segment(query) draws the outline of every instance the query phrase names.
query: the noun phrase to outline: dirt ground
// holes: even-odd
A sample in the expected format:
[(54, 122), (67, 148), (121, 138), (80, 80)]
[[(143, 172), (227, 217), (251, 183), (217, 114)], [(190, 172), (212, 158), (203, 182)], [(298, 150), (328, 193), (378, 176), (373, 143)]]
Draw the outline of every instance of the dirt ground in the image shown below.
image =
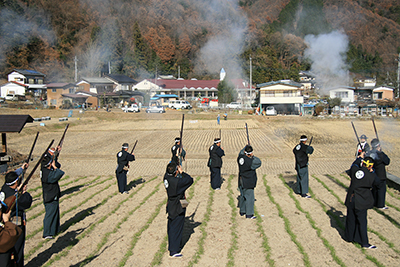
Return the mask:
[[(349, 168), (354, 159), (356, 140), (350, 121), (354, 122), (359, 135), (366, 134), (371, 141), (375, 134), (370, 118), (346, 118), (282, 116), (272, 117), (241, 115), (232, 112), (218, 125), (216, 112), (185, 111), (183, 144), (187, 152), (187, 159), (182, 168), (196, 180), (186, 195), (190, 202), (187, 209), (183, 240), (183, 259), (169, 259), (167, 251), (167, 221), (165, 212), (166, 196), (162, 181), (166, 166), (170, 159), (170, 149), (179, 134), (182, 112), (168, 110), (166, 114), (126, 114), (117, 109), (108, 113), (102, 110), (81, 112), (74, 111), (59, 160), (66, 174), (60, 182), (62, 193), (60, 204), (62, 232), (53, 240), (44, 240), (42, 236), (44, 209), (38, 170), (29, 184), (29, 192), (34, 198), (32, 206), (27, 212), (27, 237), (25, 249), (25, 266), (174, 266), (398, 266), (400, 251), (400, 195), (396, 189), (388, 187), (387, 200), (388, 211), (368, 210), (369, 242), (377, 246), (378, 250), (366, 250), (343, 240), (346, 210), (344, 201), (349, 180), (344, 171)], [(58, 143), (67, 122), (58, 119), (67, 116), (68, 111), (21, 110), (1, 109), (1, 114), (29, 114), (33, 117), (51, 116), (42, 127), (39, 122), (28, 123), (21, 133), (6, 134), (8, 147), (22, 154), (28, 154), (36, 132), (40, 133), (29, 172), (52, 139)], [(257, 170), (258, 182), (255, 191), (257, 220), (246, 220), (237, 213), (237, 153), (247, 144), (245, 122), (249, 127), (249, 137), (255, 153), (261, 160), (263, 165)], [(304, 199), (293, 193), (295, 178), (293, 149), (302, 134), (313, 137), (312, 145), (316, 151), (310, 156), (310, 199)], [(400, 157), (400, 120), (393, 118), (375, 118), (376, 125), (383, 149), (392, 160), (387, 172), (400, 177), (400, 167), (396, 164)], [(212, 191), (209, 184), (209, 171), (207, 167), (208, 148), (220, 131), (225, 154), (222, 171), (224, 181), (220, 191)], [(135, 151), (136, 161), (132, 163), (128, 176), (129, 194), (118, 194), (115, 175), (116, 155), (125, 141), (131, 144), (138, 140)]]

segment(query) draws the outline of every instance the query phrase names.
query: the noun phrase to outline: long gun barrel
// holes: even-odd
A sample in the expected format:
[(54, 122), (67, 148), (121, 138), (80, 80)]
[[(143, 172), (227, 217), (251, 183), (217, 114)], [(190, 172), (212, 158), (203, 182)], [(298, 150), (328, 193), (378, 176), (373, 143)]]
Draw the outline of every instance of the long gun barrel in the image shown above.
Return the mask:
[(250, 145), (250, 143), (248, 129), (247, 123), (245, 123), (246, 133), (247, 137), (248, 145)]
[(136, 140), (134, 145), (131, 151), (131, 155), (132, 154), (138, 142), (138, 140)]
[[(358, 146), (361, 147), (362, 147), (357, 133), (354, 125), (352, 121), (351, 123), (356, 136), (358, 142)], [(358, 149), (356, 154), (357, 156), (358, 153)]]
[(374, 119), (374, 117), (371, 117), (374, 129), (375, 133), (377, 139), (379, 140), (379, 139), (376, 127)]
[(313, 136), (312, 136), (309, 143), (309, 146), (311, 146), (313, 140)]
[[(39, 135), (39, 132), (37, 132), (37, 133), (32, 146), (28, 156), (25, 162), (28, 163), (29, 163), (30, 159), (31, 159), (33, 151)], [(27, 169), (24, 169), (22, 174), (21, 178), (22, 180), (24, 176)]]
[(182, 120), (180, 134), (180, 143), (179, 152), (180, 162), (182, 162), (182, 156), (183, 142), (182, 138), (183, 136), (184, 120), (184, 114), (182, 114)]
[(67, 124), (65, 128), (64, 132), (57, 147), (55, 153), (54, 151), (53, 159), (57, 159), (58, 156), (60, 152), (58, 149), (59, 148), (61, 148), (63, 144), (65, 137), (67, 131), (69, 127), (69, 124)]
[(45, 156), (50, 147), (53, 145), (54, 139), (53, 139), (48, 146), (44, 152), (41, 157), (36, 164), (31, 172), (25, 180), (23, 184), (19, 186), (18, 191), (15, 195), (8, 197), (5, 201), (8, 207), (7, 211), (4, 213), (6, 213), (11, 209), (13, 209), (15, 205), (17, 200), (17, 196), (20, 197), (18, 196), (22, 195), (23, 189), (28, 183), (29, 181), (32, 177), (34, 173), (43, 160), (43, 159)]
[(27, 158), (26, 163), (30, 163), (29, 162), (31, 159), (33, 151), (39, 135), (39, 132), (37, 132), (35, 139), (32, 146), (29, 154)]

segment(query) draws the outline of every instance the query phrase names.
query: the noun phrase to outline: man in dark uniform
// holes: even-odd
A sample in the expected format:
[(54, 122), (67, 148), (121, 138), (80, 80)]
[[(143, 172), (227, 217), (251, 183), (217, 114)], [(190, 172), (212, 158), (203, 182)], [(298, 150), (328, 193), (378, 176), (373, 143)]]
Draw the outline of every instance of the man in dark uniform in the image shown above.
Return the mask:
[(117, 161), (118, 165), (116, 171), (116, 175), (118, 183), (118, 189), (121, 194), (129, 194), (126, 187), (127, 187), (127, 174), (129, 167), (129, 161), (134, 161), (135, 157), (133, 153), (131, 154), (127, 151), (129, 147), (128, 143), (124, 143), (122, 146), (122, 150), (117, 154)]
[(176, 137), (178, 138), (175, 138), (175, 144), (171, 149), (172, 156), (171, 158), (171, 162), (175, 162), (178, 165), (182, 165), (182, 161), (186, 160), (185, 159), (186, 153), (184, 149), (180, 147), (181, 143), (180, 137)]
[(357, 148), (356, 157), (360, 157), (361, 153), (365, 153), (369, 151), (370, 149), (370, 147), (367, 141), (367, 136), (364, 134), (360, 136), (360, 144), (357, 145)]
[[(26, 217), (25, 210), (30, 208), (32, 203), (32, 197), (26, 190), (26, 185), (22, 190), (22, 194), (18, 196), (16, 204), (11, 213), (10, 221), (18, 225), (22, 230), (22, 234), (18, 239), (14, 247), (15, 249), (15, 258), (18, 266), (24, 266), (24, 251), (26, 232)], [(22, 182), (22, 176), (23, 170), (28, 168), (28, 164), (24, 163), (22, 167), (17, 169), (18, 170), (8, 172), (5, 177), (5, 182), (1, 189), (1, 190), (5, 195), (5, 199), (16, 194)]]
[[(55, 155), (55, 148), (50, 148), (43, 159), (41, 163), (41, 169), (40, 173), (42, 186), (43, 196), (43, 200), (45, 208), (45, 216), (43, 220), (43, 238), (48, 239), (53, 239), (55, 235), (59, 234), (60, 228), (60, 222), (59, 199), (61, 196), (60, 188), (58, 182), (62, 177), (64, 175), (64, 171), (60, 170), (61, 165), (58, 161), (58, 155), (59, 154)], [(58, 152), (61, 151), (61, 147), (57, 147)]]
[(221, 176), (222, 158), (225, 154), (223, 149), (221, 146), (221, 140), (220, 138), (216, 138), (214, 139), (214, 143), (209, 149), (209, 155), (208, 166), (210, 169), (210, 177), (211, 187), (215, 190), (220, 190), (221, 184)]
[(379, 179), (379, 183), (375, 185), (372, 190), (373, 195), (375, 200), (374, 206), (380, 209), (389, 209), (385, 205), (386, 187), (386, 181), (387, 177), (386, 172), (386, 166), (390, 164), (390, 158), (382, 151), (379, 140), (375, 138), (375, 139), (371, 140), (371, 144), (372, 150), (368, 151), (366, 155), (374, 159), (374, 168), (375, 172)]
[(193, 183), (193, 178), (188, 174), (183, 172), (181, 166), (176, 164), (175, 162), (170, 162), (167, 166), (166, 172), (164, 176), (164, 185), (166, 189), (168, 197), (167, 207), (168, 219), (167, 229), (168, 237), (168, 249), (171, 257), (182, 257), (181, 251), (182, 247), (181, 248), (182, 235), (184, 224), (186, 209), (186, 205), (182, 205), (182, 200), (185, 200), (185, 192)]
[(257, 178), (256, 169), (261, 166), (261, 160), (253, 155), (253, 148), (249, 145), (248, 145), (240, 151), (237, 160), (238, 165), (239, 169), (238, 186), (240, 193), (239, 200), (240, 216), (246, 215), (246, 218), (255, 219), (254, 212), (254, 189), (257, 183)]
[(14, 250), (15, 245), (22, 233), (22, 229), (15, 224), (10, 221), (11, 214), (11, 210), (7, 213), (3, 213), (2, 211), (7, 209), (5, 203), (0, 204), (0, 261), (0, 267), (10, 267), (14, 265), (11, 259), (11, 255)]
[(297, 187), (295, 192), (305, 198), (309, 198), (312, 196), (307, 195), (308, 191), (309, 183), (308, 168), (309, 154), (312, 154), (314, 150), (312, 146), (306, 145), (307, 137), (303, 134), (300, 139), (300, 143), (294, 147), (293, 152), (295, 156), (296, 164), (295, 168), (297, 172)]
[(347, 211), (345, 231), (345, 239), (349, 242), (357, 242), (364, 248), (374, 249), (377, 247), (369, 244), (367, 232), (367, 210), (373, 207), (374, 201), (371, 189), (374, 183), (378, 183), (379, 180), (373, 170), (374, 160), (370, 157), (357, 158), (351, 167), (350, 172), (351, 182), (346, 197), (345, 204), (347, 207)]

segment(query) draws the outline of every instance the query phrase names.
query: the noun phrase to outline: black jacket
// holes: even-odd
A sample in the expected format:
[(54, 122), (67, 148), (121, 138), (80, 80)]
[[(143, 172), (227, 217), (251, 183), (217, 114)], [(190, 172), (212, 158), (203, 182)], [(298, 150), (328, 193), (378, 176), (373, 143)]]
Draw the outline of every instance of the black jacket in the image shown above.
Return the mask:
[(387, 178), (386, 169), (385, 165), (386, 166), (390, 164), (390, 159), (384, 152), (376, 150), (377, 149), (373, 149), (369, 151), (368, 151), (366, 155), (371, 157), (375, 160), (374, 167), (373, 167), (376, 173), (380, 180), (386, 180)]
[(175, 177), (166, 173), (164, 176), (164, 185), (166, 189), (167, 193), (168, 199), (166, 210), (170, 219), (173, 219), (187, 210), (181, 206), (180, 200), (185, 198), (185, 192), (193, 183), (193, 178), (189, 175), (185, 173), (179, 174)]
[[(253, 165), (253, 162), (256, 158), (259, 162), (259, 159), (253, 156), (254, 157), (249, 157), (244, 154), (239, 154), (237, 161), (239, 169), (239, 182), (238, 180), (239, 186), (240, 186), (246, 189), (254, 189), (256, 186), (257, 182), (257, 178), (256, 169), (251, 167), (255, 165)], [(260, 167), (261, 165), (261, 160), (260, 162)]]
[(221, 168), (222, 166), (222, 156), (224, 156), (224, 150), (219, 146), (215, 144), (209, 148), (209, 156), (208, 165), (206, 166), (213, 168)]
[[(41, 169), (40, 176), (41, 174), (41, 179), (44, 203), (48, 203), (59, 199), (61, 196), (60, 188), (58, 182), (62, 177), (65, 173), (63, 171), (57, 168), (58, 169), (51, 169), (53, 168), (48, 169), (44, 164), (42, 164)], [(60, 166), (59, 164), (56, 165)]]
[(135, 156), (129, 153), (123, 149), (121, 151), (117, 153), (117, 161), (118, 165), (116, 171), (118, 173), (119, 173), (123, 172), (123, 168), (126, 166), (128, 166), (129, 161), (133, 161), (135, 160)]
[(308, 161), (309, 159), (308, 154), (312, 154), (314, 150), (312, 146), (309, 146), (301, 142), (299, 144), (294, 147), (293, 152), (295, 156), (296, 164), (296, 169), (305, 167), (308, 165)]
[(360, 167), (361, 159), (357, 159), (353, 164), (350, 169), (351, 179), (350, 188), (349, 186), (348, 192), (346, 196), (345, 205), (350, 207), (350, 204), (353, 200), (355, 203), (355, 208), (359, 210), (368, 209), (372, 208), (374, 204), (374, 200), (373, 195), (371, 190), (373, 185), (379, 182), (377, 175), (373, 172), (371, 172), (364, 166)]

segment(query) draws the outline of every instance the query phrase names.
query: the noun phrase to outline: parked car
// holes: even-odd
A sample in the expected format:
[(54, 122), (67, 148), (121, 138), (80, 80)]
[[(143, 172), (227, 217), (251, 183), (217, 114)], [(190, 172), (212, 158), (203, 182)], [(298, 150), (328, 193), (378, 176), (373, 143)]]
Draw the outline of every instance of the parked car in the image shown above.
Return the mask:
[(266, 115), (270, 115), (273, 116), (277, 115), (277, 112), (275, 108), (273, 107), (275, 106), (268, 106), (266, 109)]
[(139, 108), (137, 104), (131, 104), (131, 106), (130, 107), (126, 106), (127, 107), (122, 107), (122, 110), (125, 112), (134, 112), (132, 113), (140, 112)]
[(169, 101), (168, 107), (170, 108), (177, 109), (191, 109), (192, 107), (188, 101), (182, 100), (171, 100), (173, 101)]
[(165, 113), (165, 108), (162, 106), (150, 106), (150, 107), (146, 109), (146, 113)]
[(7, 94), (5, 98), (5, 100), (10, 101), (25, 101), (26, 99), (24, 95), (8, 94)]
[(2, 97), (0, 97), (0, 103), (4, 103), (5, 101), (6, 100)]
[(231, 102), (231, 103), (226, 105), (226, 108), (235, 109), (240, 109), (242, 107), (241, 104), (242, 103), (236, 102)]

